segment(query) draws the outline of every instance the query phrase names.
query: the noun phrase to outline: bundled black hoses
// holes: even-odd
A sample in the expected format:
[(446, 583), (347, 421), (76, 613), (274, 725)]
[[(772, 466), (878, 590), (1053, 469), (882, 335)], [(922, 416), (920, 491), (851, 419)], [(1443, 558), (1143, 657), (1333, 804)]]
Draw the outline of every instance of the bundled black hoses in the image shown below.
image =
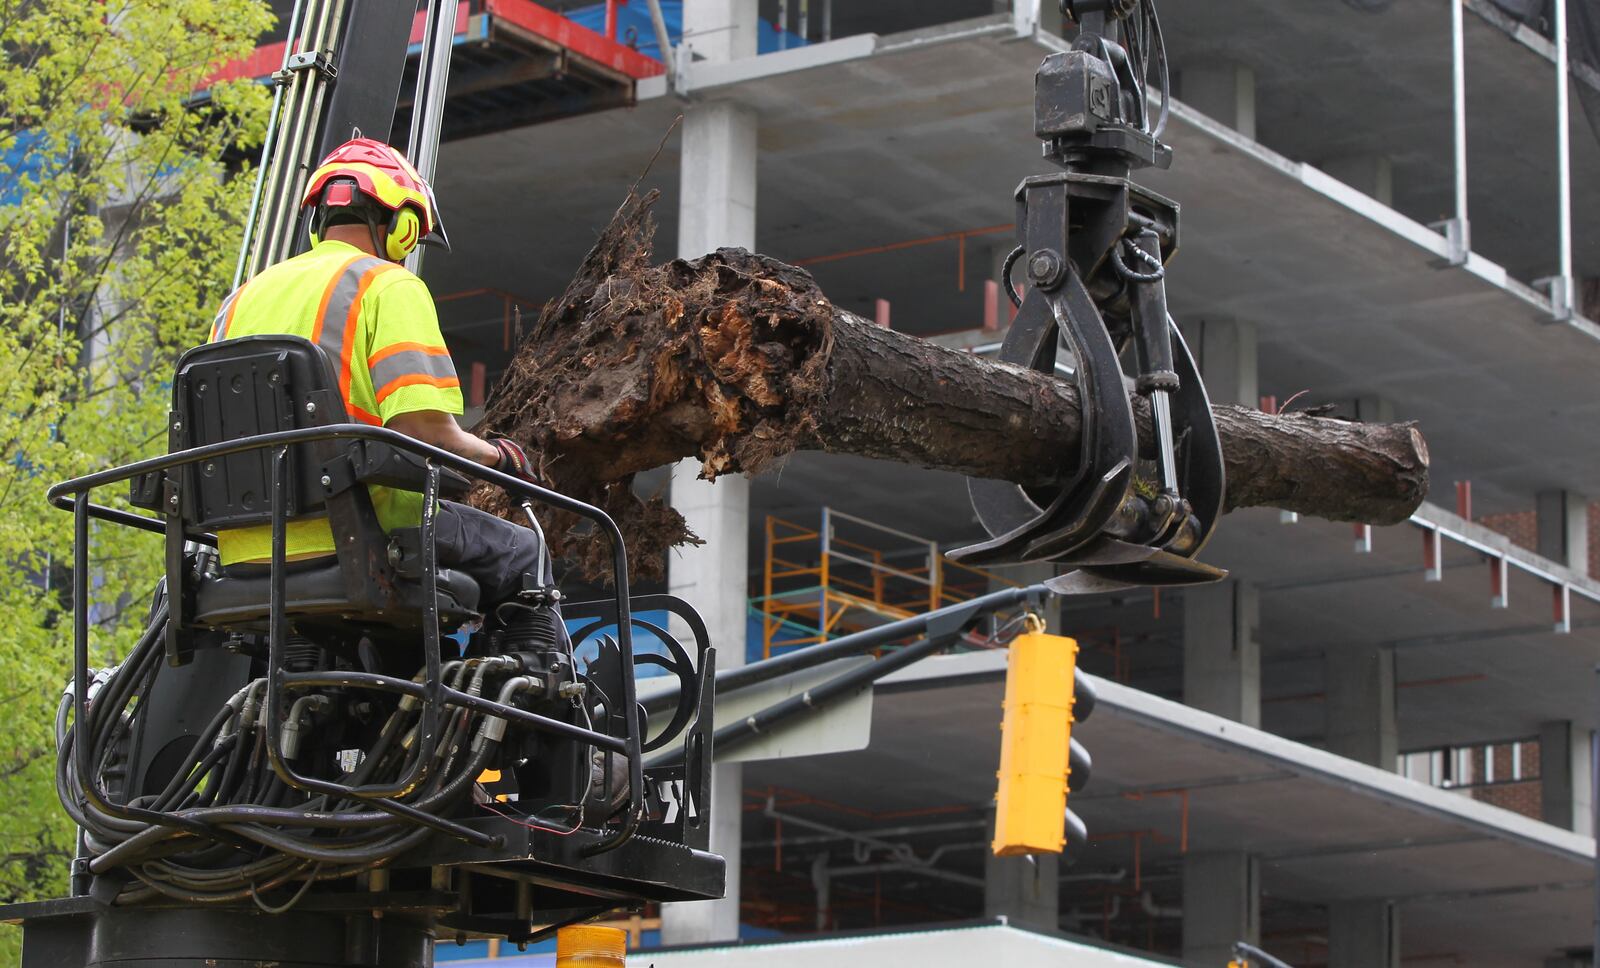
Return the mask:
[[(227, 700), (193, 741), (181, 765), (159, 793), (134, 798), (106, 787), (105, 778), (122, 768), (126, 741), (150, 714), (145, 701), (160, 670), (167, 611), (164, 602), (154, 610), (150, 625), (124, 661), (114, 669), (94, 676), (83, 723), (71, 722), (72, 692), (64, 696), (56, 718), (58, 792), (65, 809), (83, 830), (92, 873), (120, 871), (135, 880), (118, 898), (125, 903), (159, 895), (197, 903), (253, 899), (267, 911), (259, 893), (286, 884), (346, 877), (387, 864), (434, 833), (432, 828), (351, 797), (312, 796), (294, 789), (274, 771), (266, 754), (265, 681), (256, 680)], [(363, 760), (345, 780), (349, 786), (389, 782), (403, 775), (418, 756), (430, 760), (424, 781), (395, 800), (423, 813), (445, 817), (460, 808), (499, 745), (482, 712), (453, 707), (445, 717), (434, 749), (416, 748), (418, 704), (402, 701), (383, 725)], [(511, 676), (510, 664), (491, 658), (448, 663), (444, 679), (455, 689), (470, 679), (469, 693), (480, 696), (490, 674)], [(95, 789), (82, 787), (77, 758), (86, 756)]]

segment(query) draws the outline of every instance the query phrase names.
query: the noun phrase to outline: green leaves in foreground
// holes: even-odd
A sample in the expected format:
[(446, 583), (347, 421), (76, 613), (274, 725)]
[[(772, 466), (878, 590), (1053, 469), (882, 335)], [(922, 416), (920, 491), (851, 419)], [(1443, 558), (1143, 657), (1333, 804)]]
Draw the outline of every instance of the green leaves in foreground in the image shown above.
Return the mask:
[[(163, 450), (169, 370), (182, 349), (204, 340), (211, 316), (230, 283), (251, 182), (238, 163), (257, 144), (269, 101), (265, 89), (246, 81), (205, 88), (219, 66), (247, 54), (272, 21), (264, 0), (109, 0), (0, 0), (0, 545), (6, 579), (0, 585), (0, 791), (0, 903), (64, 892), (74, 831), (54, 797), (52, 719), (70, 668), (70, 515), (46, 507), (45, 490), (59, 480)], [(158, 538), (102, 526), (95, 531), (95, 661), (114, 660), (135, 636), (161, 562)], [(15, 937), (8, 938), (0, 963), (14, 962)], [(121, 502), (125, 494), (107, 492), (101, 502)]]

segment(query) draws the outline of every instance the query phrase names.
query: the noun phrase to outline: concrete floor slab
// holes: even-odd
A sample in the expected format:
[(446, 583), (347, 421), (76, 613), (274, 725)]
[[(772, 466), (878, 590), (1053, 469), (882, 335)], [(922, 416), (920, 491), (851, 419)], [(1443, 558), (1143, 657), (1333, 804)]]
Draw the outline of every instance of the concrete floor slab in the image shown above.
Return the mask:
[[(1452, 952), (1463, 965), (1528, 964), (1565, 946), (1582, 945), (1588, 935), (1594, 841), (1508, 812), (1110, 683), (1102, 683), (1099, 708), (1076, 732), (1095, 757), (1095, 777), (1070, 803), (1089, 825), (1094, 842), (1072, 870), (1079, 874), (1137, 863), (1153, 885), (1164, 884), (1184, 850), (1246, 850), (1262, 857), (1263, 889), (1270, 896), (1312, 905), (1353, 898), (1395, 898), (1405, 910), (1405, 953)], [(1004, 654), (973, 653), (930, 660), (883, 681), (876, 699), (873, 744), (862, 752), (746, 766), (748, 788), (772, 784), (873, 813), (965, 804), (980, 809), (992, 796)], [(1140, 853), (1130, 853), (1129, 832), (1142, 831)], [(1472, 919), (1488, 905), (1496, 911), (1494, 919)]]

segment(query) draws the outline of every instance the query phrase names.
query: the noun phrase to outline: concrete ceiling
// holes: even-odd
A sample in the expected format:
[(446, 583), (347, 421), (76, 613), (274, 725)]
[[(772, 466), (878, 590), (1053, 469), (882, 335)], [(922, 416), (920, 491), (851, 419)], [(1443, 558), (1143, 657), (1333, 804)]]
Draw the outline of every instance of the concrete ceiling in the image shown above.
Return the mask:
[[(1396, 208), (1424, 224), (1454, 216), (1450, 25), (1447, 7), (1427, 0), (1398, 0), (1378, 13), (1363, 13), (1345, 4), (1300, 0), (1221, 0), (1202, 4), (1177, 0), (1159, 8), (1176, 69), (1233, 63), (1256, 72), (1258, 140), (1291, 159), (1317, 164), (1359, 156), (1387, 156), (1393, 164)], [(1556, 146), (1554, 66), (1475, 13), (1470, 5), (1465, 17), (1469, 198), (1475, 248), (1525, 281), (1555, 272)], [(1571, 125), (1575, 177), (1574, 211), (1581, 227), (1600, 201), (1600, 145), (1574, 95)], [(1579, 229), (1580, 260), (1592, 273), (1600, 262), (1600, 233)]]
[[(1171, 304), (1181, 319), (1229, 317), (1255, 321), (1261, 331), (1261, 391), (1285, 398), (1305, 388), (1315, 402), (1381, 395), (1428, 432), (1439, 479), (1474, 479), (1483, 510), (1521, 509), (1536, 490), (1563, 485), (1581, 490), (1594, 476), (1600, 409), (1589, 389), (1600, 346), (1590, 334), (1567, 325), (1543, 325), (1533, 304), (1466, 271), (1434, 271), (1435, 255), (1302, 181), (1298, 168), (1220, 136), (1191, 114), (1177, 118), (1169, 135), (1180, 154), (1172, 173), (1150, 173), (1150, 185), (1184, 202), (1184, 241), (1170, 278)], [(976, 37), (750, 82), (730, 91), (762, 113), (758, 238), (763, 251), (798, 260), (1010, 222), (1010, 191), (1036, 164), (1026, 96), (1040, 48)], [(449, 200), (455, 254), (430, 257), (425, 270), (438, 293), (493, 285), (537, 303), (556, 294), (681, 107), (660, 97), (627, 109), (445, 145), (440, 195)], [(973, 327), (982, 316), (981, 280), (1009, 240), (997, 233), (967, 238), (964, 292), (955, 240), (814, 265), (814, 273), (841, 306), (869, 314), (877, 297), (890, 299), (895, 326), (920, 334)], [(480, 299), (445, 306), (451, 326), (475, 324), (465, 354), (500, 368), (503, 306)], [(663, 188), (659, 255), (674, 251), (675, 134), (645, 184)], [(1539, 58), (1498, 33), (1502, 59), (1530, 72)], [(1555, 231), (1547, 218), (1514, 246), (1530, 252)]]

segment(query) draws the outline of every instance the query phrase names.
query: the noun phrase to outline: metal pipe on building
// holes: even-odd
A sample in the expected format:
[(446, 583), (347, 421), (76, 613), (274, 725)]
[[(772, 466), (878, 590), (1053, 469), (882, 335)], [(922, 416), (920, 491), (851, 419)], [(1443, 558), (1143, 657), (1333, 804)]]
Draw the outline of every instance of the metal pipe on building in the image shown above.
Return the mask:
[(1552, 310), (1558, 319), (1570, 318), (1575, 311), (1572, 227), (1571, 164), (1569, 91), (1570, 69), (1567, 23), (1567, 0), (1556, 0), (1553, 4), (1557, 79), (1556, 89), (1557, 151), (1560, 265), (1559, 273), (1552, 285)]
[(1455, 218), (1446, 235), (1450, 243), (1450, 260), (1453, 265), (1465, 265), (1471, 246), (1468, 211), (1468, 169), (1466, 121), (1465, 62), (1463, 0), (1451, 0), (1453, 136), (1454, 168), (1454, 196)]

